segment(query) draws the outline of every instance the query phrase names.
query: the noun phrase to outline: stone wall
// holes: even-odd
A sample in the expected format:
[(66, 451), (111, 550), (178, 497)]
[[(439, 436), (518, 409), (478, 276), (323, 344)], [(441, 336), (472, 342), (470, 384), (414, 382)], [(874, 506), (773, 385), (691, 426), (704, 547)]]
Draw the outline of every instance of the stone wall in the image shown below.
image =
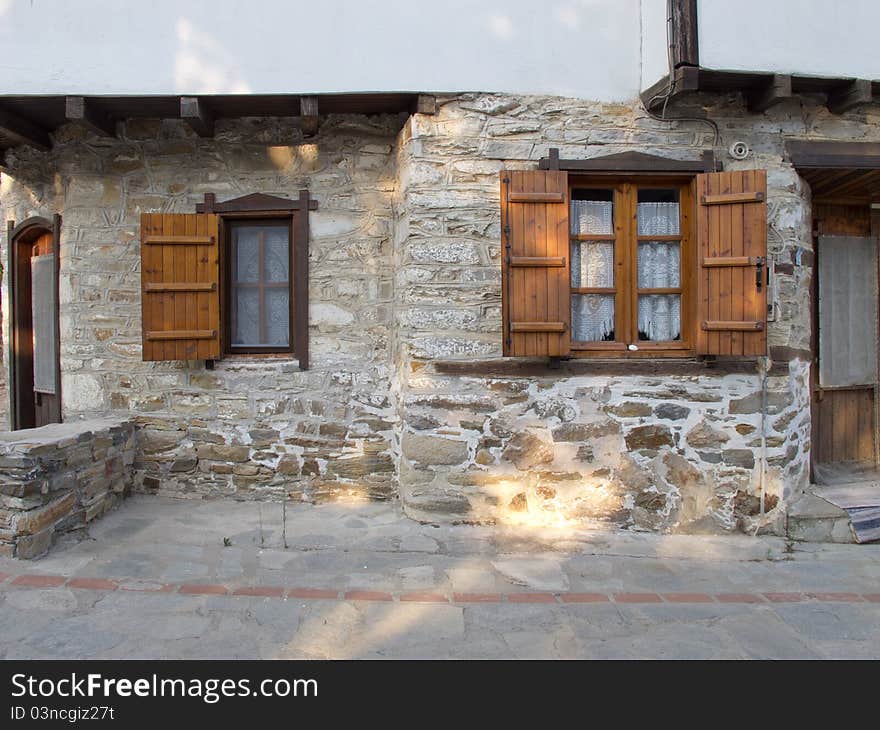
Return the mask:
[[(768, 169), (769, 250), (776, 268), (769, 338), (775, 367), (766, 382), (767, 418), (761, 419), (762, 379), (757, 362), (735, 371), (701, 369), (599, 372), (573, 363), (553, 372), (542, 363), (513, 364), (501, 357), (499, 170), (531, 168), (555, 146), (566, 159), (635, 150), (677, 158), (696, 158), (716, 141), (706, 124), (655, 121), (635, 104), (613, 105), (561, 98), (464, 94), (439, 99), (439, 114), (396, 118), (328, 117), (314, 139), (304, 141), (294, 119), (220, 120), (215, 139), (200, 139), (178, 121), (126, 121), (119, 139), (98, 139), (71, 125), (61, 129), (51, 154), (16, 149), (0, 187), (4, 219), (63, 213), (61, 263), (62, 364), (65, 417), (108, 412), (132, 413), (140, 429), (136, 469), (136, 488), (196, 497), (321, 499), (400, 496), (410, 515), (425, 519), (541, 521), (580, 520), (660, 530), (779, 530), (784, 505), (808, 480), (811, 235), (809, 189), (784, 157), (784, 139), (880, 139), (876, 109), (835, 117), (809, 99), (792, 100), (759, 115), (747, 114), (740, 96), (698, 96), (674, 114), (708, 114), (721, 128), (715, 151), (727, 169), (758, 167)], [(311, 370), (302, 373), (294, 359), (225, 358), (210, 372), (199, 362), (145, 363), (140, 361), (139, 213), (156, 211), (191, 212), (207, 191), (222, 200), (255, 191), (294, 198), (306, 186), (320, 204), (311, 217)], [(733, 140), (745, 140), (754, 152), (746, 161), (731, 161), (724, 151)]]
[[(806, 487), (809, 477), (809, 367), (812, 249), (809, 188), (784, 157), (786, 138), (879, 139), (880, 114), (874, 109), (833, 117), (818, 100), (797, 99), (757, 116), (747, 113), (740, 95), (693, 97), (688, 108), (677, 107), (669, 116), (708, 116), (719, 124), (719, 140), (709, 125), (691, 122), (669, 123), (650, 118), (639, 105), (612, 105), (548, 97), (484, 95), (458, 95), (441, 100), (438, 116), (413, 116), (400, 136), (400, 198), (405, 230), (396, 240), (396, 291), (402, 432), (400, 491), (407, 511), (419, 519), (497, 520), (519, 522), (591, 521), (662, 531), (782, 530), (786, 500)], [(768, 338), (775, 366), (764, 387), (758, 363), (740, 374), (698, 370), (683, 374), (658, 362), (654, 375), (628, 375), (629, 367), (589, 376), (590, 368), (509, 367), (501, 356), (499, 170), (531, 168), (555, 146), (563, 158), (586, 158), (633, 150), (679, 159), (694, 158), (712, 145), (727, 170), (760, 167), (768, 170), (768, 251), (776, 269)], [(744, 162), (730, 159), (724, 150), (735, 140), (746, 140), (753, 152)], [(767, 398), (766, 419), (761, 419), (762, 390)]]
[[(392, 196), (396, 180), (393, 146), (402, 118), (333, 117), (325, 121), (318, 136), (305, 142), (295, 119), (219, 121), (214, 140), (199, 139), (183, 122), (131, 119), (122, 126), (120, 139), (108, 140), (90, 136), (72, 124), (60, 129), (50, 156), (19, 149), (1, 190), (5, 220), (61, 212), (61, 361), (64, 417), (117, 412), (133, 413), (140, 429), (135, 487), (191, 497), (232, 495), (238, 498), (278, 498), (283, 494), (309, 500), (348, 495), (387, 497), (394, 493), (390, 336), (393, 275), (391, 263)], [(257, 192), (295, 198), (305, 186), (320, 203), (310, 215), (310, 371), (301, 372), (295, 359), (227, 357), (208, 372), (202, 362), (141, 362), (139, 217), (142, 212), (193, 212), (207, 191), (221, 200)]]
[(105, 419), (78, 421), (13, 432), (0, 432), (0, 554), (26, 559), (39, 556), (49, 549), (55, 535), (84, 526), (101, 515), (130, 493), (132, 486), (132, 466), (135, 456), (135, 425), (130, 419)]

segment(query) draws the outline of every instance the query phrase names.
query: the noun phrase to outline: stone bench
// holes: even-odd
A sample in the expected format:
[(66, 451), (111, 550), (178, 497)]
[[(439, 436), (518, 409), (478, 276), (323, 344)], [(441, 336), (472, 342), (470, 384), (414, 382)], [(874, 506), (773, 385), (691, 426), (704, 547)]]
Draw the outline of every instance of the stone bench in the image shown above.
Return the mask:
[(135, 444), (135, 425), (132, 419), (102, 418), (49, 425), (34, 429), (0, 432), (0, 555), (28, 559), (44, 554), (51, 545), (55, 534), (82, 527), (114, 506), (131, 491)]

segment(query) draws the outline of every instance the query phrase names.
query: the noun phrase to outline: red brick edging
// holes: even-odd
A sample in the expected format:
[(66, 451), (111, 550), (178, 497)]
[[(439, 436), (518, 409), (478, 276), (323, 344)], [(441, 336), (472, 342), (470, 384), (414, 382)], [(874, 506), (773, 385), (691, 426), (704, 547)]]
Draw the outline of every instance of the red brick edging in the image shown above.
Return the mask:
[(578, 604), (603, 603), (656, 605), (661, 604), (773, 604), (809, 601), (819, 602), (880, 603), (880, 593), (818, 592), (705, 593), (701, 592), (550, 592), (528, 591), (505, 593), (481, 593), (430, 591), (391, 592), (359, 589), (351, 589), (344, 591), (322, 588), (270, 586), (229, 586), (222, 584), (184, 583), (174, 584), (138, 579), (118, 579), (25, 573), (15, 576), (0, 572), (0, 583), (19, 588), (45, 589), (65, 587), (80, 590), (105, 591), (127, 591), (237, 597), (241, 596), (307, 600), (331, 600), (447, 604), (487, 604), (505, 603), (530, 605), (539, 604)]

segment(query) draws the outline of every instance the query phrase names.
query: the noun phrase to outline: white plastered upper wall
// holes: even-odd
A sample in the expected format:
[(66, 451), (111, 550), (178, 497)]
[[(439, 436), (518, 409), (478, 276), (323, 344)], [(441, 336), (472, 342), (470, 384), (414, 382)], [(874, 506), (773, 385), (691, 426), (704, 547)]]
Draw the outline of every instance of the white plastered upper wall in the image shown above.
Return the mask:
[(634, 99), (641, 89), (642, 5), (665, 5), (664, 0), (502, 0), (381, 0), (324, 0), (316, 4), (283, 0), (155, 0), (143, 5), (113, 0), (0, 0), (0, 95), (75, 94), (79, 95), (272, 94), (420, 91), (425, 92), (491, 91), (527, 94), (554, 94), (613, 102)]
[(791, 74), (870, 79), (880, 79), (880, 56), (877, 52), (876, 37), (880, 22), (880, 3), (875, 0), (843, 0), (839, 2), (819, 0), (698, 0), (698, 24), (700, 65), (710, 69), (771, 72)]

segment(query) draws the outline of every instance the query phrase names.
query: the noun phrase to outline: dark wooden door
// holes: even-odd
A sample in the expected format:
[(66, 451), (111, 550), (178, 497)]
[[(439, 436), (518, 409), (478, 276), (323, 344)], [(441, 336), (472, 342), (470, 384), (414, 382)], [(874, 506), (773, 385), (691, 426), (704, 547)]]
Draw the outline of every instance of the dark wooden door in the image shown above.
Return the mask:
[[(877, 333), (876, 299), (877, 283), (876, 231), (872, 231), (870, 207), (863, 205), (851, 205), (814, 203), (813, 214), (817, 261), (814, 291), (814, 350), (816, 357), (813, 373), (813, 456), (815, 480), (837, 479), (842, 472), (874, 467), (876, 458), (876, 401), (877, 373), (875, 364)], [(852, 377), (832, 377), (827, 374), (833, 370), (828, 360), (841, 354), (871, 365)], [(870, 271), (846, 271), (846, 260), (853, 262), (867, 260), (865, 250), (872, 256)], [(847, 246), (861, 246), (861, 258), (848, 256)], [(863, 316), (866, 307), (870, 307), (872, 322)]]
[(54, 224), (23, 225), (21, 229), (13, 229), (10, 236), (11, 292), (12, 309), (11, 326), (11, 350), (12, 380), (11, 384), (12, 428), (17, 429), (31, 428), (61, 421), (61, 397), (60, 382), (58, 300), (58, 227), (60, 220), (57, 216)]

